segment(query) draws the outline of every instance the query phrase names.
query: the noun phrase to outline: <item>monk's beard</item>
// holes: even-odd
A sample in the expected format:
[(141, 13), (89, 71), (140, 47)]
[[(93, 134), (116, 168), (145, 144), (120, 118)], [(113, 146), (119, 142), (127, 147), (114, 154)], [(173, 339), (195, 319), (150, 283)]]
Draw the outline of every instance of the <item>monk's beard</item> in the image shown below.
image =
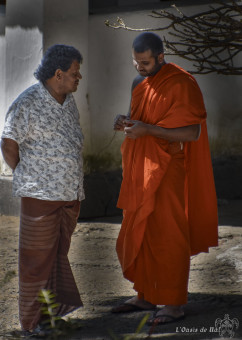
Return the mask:
[(155, 57), (155, 64), (152, 70), (149, 72), (143, 71), (145, 72), (139, 72), (140, 75), (144, 77), (154, 76), (161, 68), (165, 63), (165, 60), (162, 64), (158, 62), (158, 57)]

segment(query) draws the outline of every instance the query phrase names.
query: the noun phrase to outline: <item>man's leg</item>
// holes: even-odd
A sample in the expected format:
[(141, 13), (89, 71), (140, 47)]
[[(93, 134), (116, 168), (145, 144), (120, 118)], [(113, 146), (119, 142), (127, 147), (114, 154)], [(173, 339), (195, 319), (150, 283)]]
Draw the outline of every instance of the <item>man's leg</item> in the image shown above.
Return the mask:
[(51, 290), (53, 290), (57, 296), (56, 301), (60, 304), (56, 311), (58, 315), (65, 315), (83, 305), (80, 299), (80, 295), (69, 263), (68, 256), (67, 257), (69, 250), (71, 241), (71, 237), (75, 229), (80, 208), (80, 202), (76, 201), (74, 202), (68, 202), (62, 207), (61, 212), (60, 235), (58, 251), (56, 258), (55, 265), (55, 270), (53, 270), (48, 284)]
[[(70, 244), (70, 234), (73, 232), (77, 217), (77, 210), (70, 220), (63, 211), (63, 207), (66, 202), (60, 202), (46, 201), (30, 198), (22, 198), (21, 203), (21, 216), (20, 225), (19, 248), (19, 308), (21, 325), (24, 330), (31, 330), (35, 328), (41, 319), (40, 305), (37, 299), (40, 289), (51, 289), (56, 295), (57, 289), (55, 288), (63, 283), (57, 279), (60, 268), (67, 280), (70, 276), (64, 274), (69, 273), (70, 266), (67, 258), (67, 254)], [(60, 315), (66, 311), (74, 310), (82, 305), (79, 295), (75, 294), (74, 305), (67, 306), (60, 305)], [(63, 267), (59, 264), (64, 262), (59, 260), (61, 258), (66, 260)], [(68, 236), (63, 239), (63, 229)], [(68, 233), (67, 225), (70, 225), (71, 232)], [(60, 245), (65, 249), (61, 251)], [(61, 228), (64, 223), (65, 228)], [(72, 276), (70, 282), (74, 279)], [(78, 207), (74, 208), (79, 211)]]

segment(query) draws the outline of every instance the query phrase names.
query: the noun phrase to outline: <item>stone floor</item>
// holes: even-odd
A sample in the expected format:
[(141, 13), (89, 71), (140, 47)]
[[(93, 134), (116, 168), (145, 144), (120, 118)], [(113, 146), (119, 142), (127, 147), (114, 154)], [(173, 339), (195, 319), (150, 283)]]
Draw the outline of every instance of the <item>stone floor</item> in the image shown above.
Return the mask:
[[(189, 302), (185, 308), (186, 318), (176, 323), (156, 327), (152, 332), (149, 339), (187, 340), (200, 339), (224, 339), (229, 338), (242, 339), (242, 200), (219, 200), (219, 246), (210, 250), (208, 254), (203, 253), (193, 257), (191, 261), (191, 273), (189, 283)], [(82, 321), (82, 328), (65, 336), (59, 336), (58, 339), (125, 339), (125, 335), (133, 336), (136, 329), (143, 318), (147, 313), (143, 312), (119, 315), (111, 314), (110, 310), (112, 306), (124, 301), (134, 294), (131, 283), (123, 279), (115, 251), (115, 245), (121, 222), (121, 217), (112, 217), (93, 220), (83, 220), (79, 222), (73, 236), (69, 256), (73, 272), (85, 306), (69, 315)], [(20, 329), (18, 321), (18, 306), (17, 302), (18, 294), (17, 266), (18, 230), (18, 217), (1, 215), (0, 221), (0, 339), (15, 339), (12, 332)], [(215, 327), (215, 323), (224, 323), (227, 317), (235, 329), (229, 330), (222, 336)], [(135, 339), (147, 339), (151, 330), (149, 326), (145, 325)], [(236, 330), (236, 318), (240, 324)]]

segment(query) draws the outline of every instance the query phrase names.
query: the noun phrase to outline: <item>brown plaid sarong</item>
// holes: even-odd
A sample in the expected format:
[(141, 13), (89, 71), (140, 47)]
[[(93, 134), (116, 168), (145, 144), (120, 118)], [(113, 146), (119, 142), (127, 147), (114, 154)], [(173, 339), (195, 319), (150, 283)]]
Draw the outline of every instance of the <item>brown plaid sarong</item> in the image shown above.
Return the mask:
[(37, 300), (40, 289), (50, 289), (56, 296), (56, 301), (59, 305), (56, 311), (57, 315), (62, 316), (82, 306), (82, 302), (73, 276), (67, 255), (70, 247), (71, 236), (76, 226), (80, 205), (80, 201), (48, 201), (25, 197), (21, 199), (20, 234), (19, 236), (19, 313), (22, 329), (27, 330), (33, 330), (41, 320), (40, 304)]

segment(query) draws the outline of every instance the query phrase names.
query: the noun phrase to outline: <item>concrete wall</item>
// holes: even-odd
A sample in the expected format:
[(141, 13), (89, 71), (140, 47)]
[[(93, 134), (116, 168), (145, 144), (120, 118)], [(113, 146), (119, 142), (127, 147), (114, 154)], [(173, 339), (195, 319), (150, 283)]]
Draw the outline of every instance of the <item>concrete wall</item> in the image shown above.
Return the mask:
[(80, 121), (85, 137), (85, 153), (90, 152), (91, 143), (90, 122), (90, 115), (88, 105), (88, 96), (87, 92), (88, 80), (88, 62), (89, 58), (88, 51), (88, 0), (68, 0), (70, 1), (62, 0), (44, 0), (44, 51), (50, 46), (58, 43), (72, 45), (78, 49), (79, 49), (83, 57), (83, 62), (80, 71), (83, 77), (78, 88), (78, 91), (74, 94), (81, 116), (81, 121)]
[[(4, 31), (2, 28), (1, 43), (1, 70), (3, 78), (3, 82), (0, 88), (1, 110), (0, 115), (0, 133), (2, 132), (6, 111), (16, 97), (24, 90), (36, 82), (33, 73), (40, 61), (42, 56), (42, 34), (43, 12), (43, 7), (42, 0), (36, 0), (35, 2), (31, 2), (28, 0), (24, 0), (20, 2), (17, 0), (8, 0), (4, 17)], [(0, 157), (1, 173), (8, 175), (11, 173)]]
[[(7, 109), (16, 97), (24, 90), (36, 82), (33, 74), (41, 60), (44, 51), (51, 45), (58, 43), (63, 43), (72, 45), (79, 49), (83, 55), (84, 61), (81, 71), (83, 76), (78, 91), (75, 95), (78, 107), (81, 114), (81, 123), (85, 136), (85, 147), (87, 151), (90, 146), (90, 119), (87, 96), (88, 48), (88, 0), (71, 0), (67, 2), (64, 0), (54, 0), (50, 1), (46, 0), (25, 0), (21, 1), (17, 0), (8, 0), (5, 13), (0, 13), (0, 79), (2, 80), (0, 84), (0, 134), (1, 134)], [(0, 172), (4, 175), (10, 175), (10, 173), (0, 154)]]
[(4, 123), (5, 111), (5, 74), (6, 54), (6, 50), (5, 29), (6, 19), (5, 14), (5, 10), (4, 6), (0, 6), (0, 80), (1, 78), (0, 85), (0, 130)]
[(24, 0), (20, 2), (17, 0), (8, 0), (6, 8), (6, 25), (5, 29), (6, 49), (6, 65), (5, 69), (6, 75), (5, 100), (6, 110), (9, 106), (18, 95), (29, 86), (36, 82), (33, 75), (34, 70), (40, 61), (42, 56), (42, 37), (43, 15), (43, 7), (42, 0), (36, 0), (35, 2), (31, 2), (28, 0)]

